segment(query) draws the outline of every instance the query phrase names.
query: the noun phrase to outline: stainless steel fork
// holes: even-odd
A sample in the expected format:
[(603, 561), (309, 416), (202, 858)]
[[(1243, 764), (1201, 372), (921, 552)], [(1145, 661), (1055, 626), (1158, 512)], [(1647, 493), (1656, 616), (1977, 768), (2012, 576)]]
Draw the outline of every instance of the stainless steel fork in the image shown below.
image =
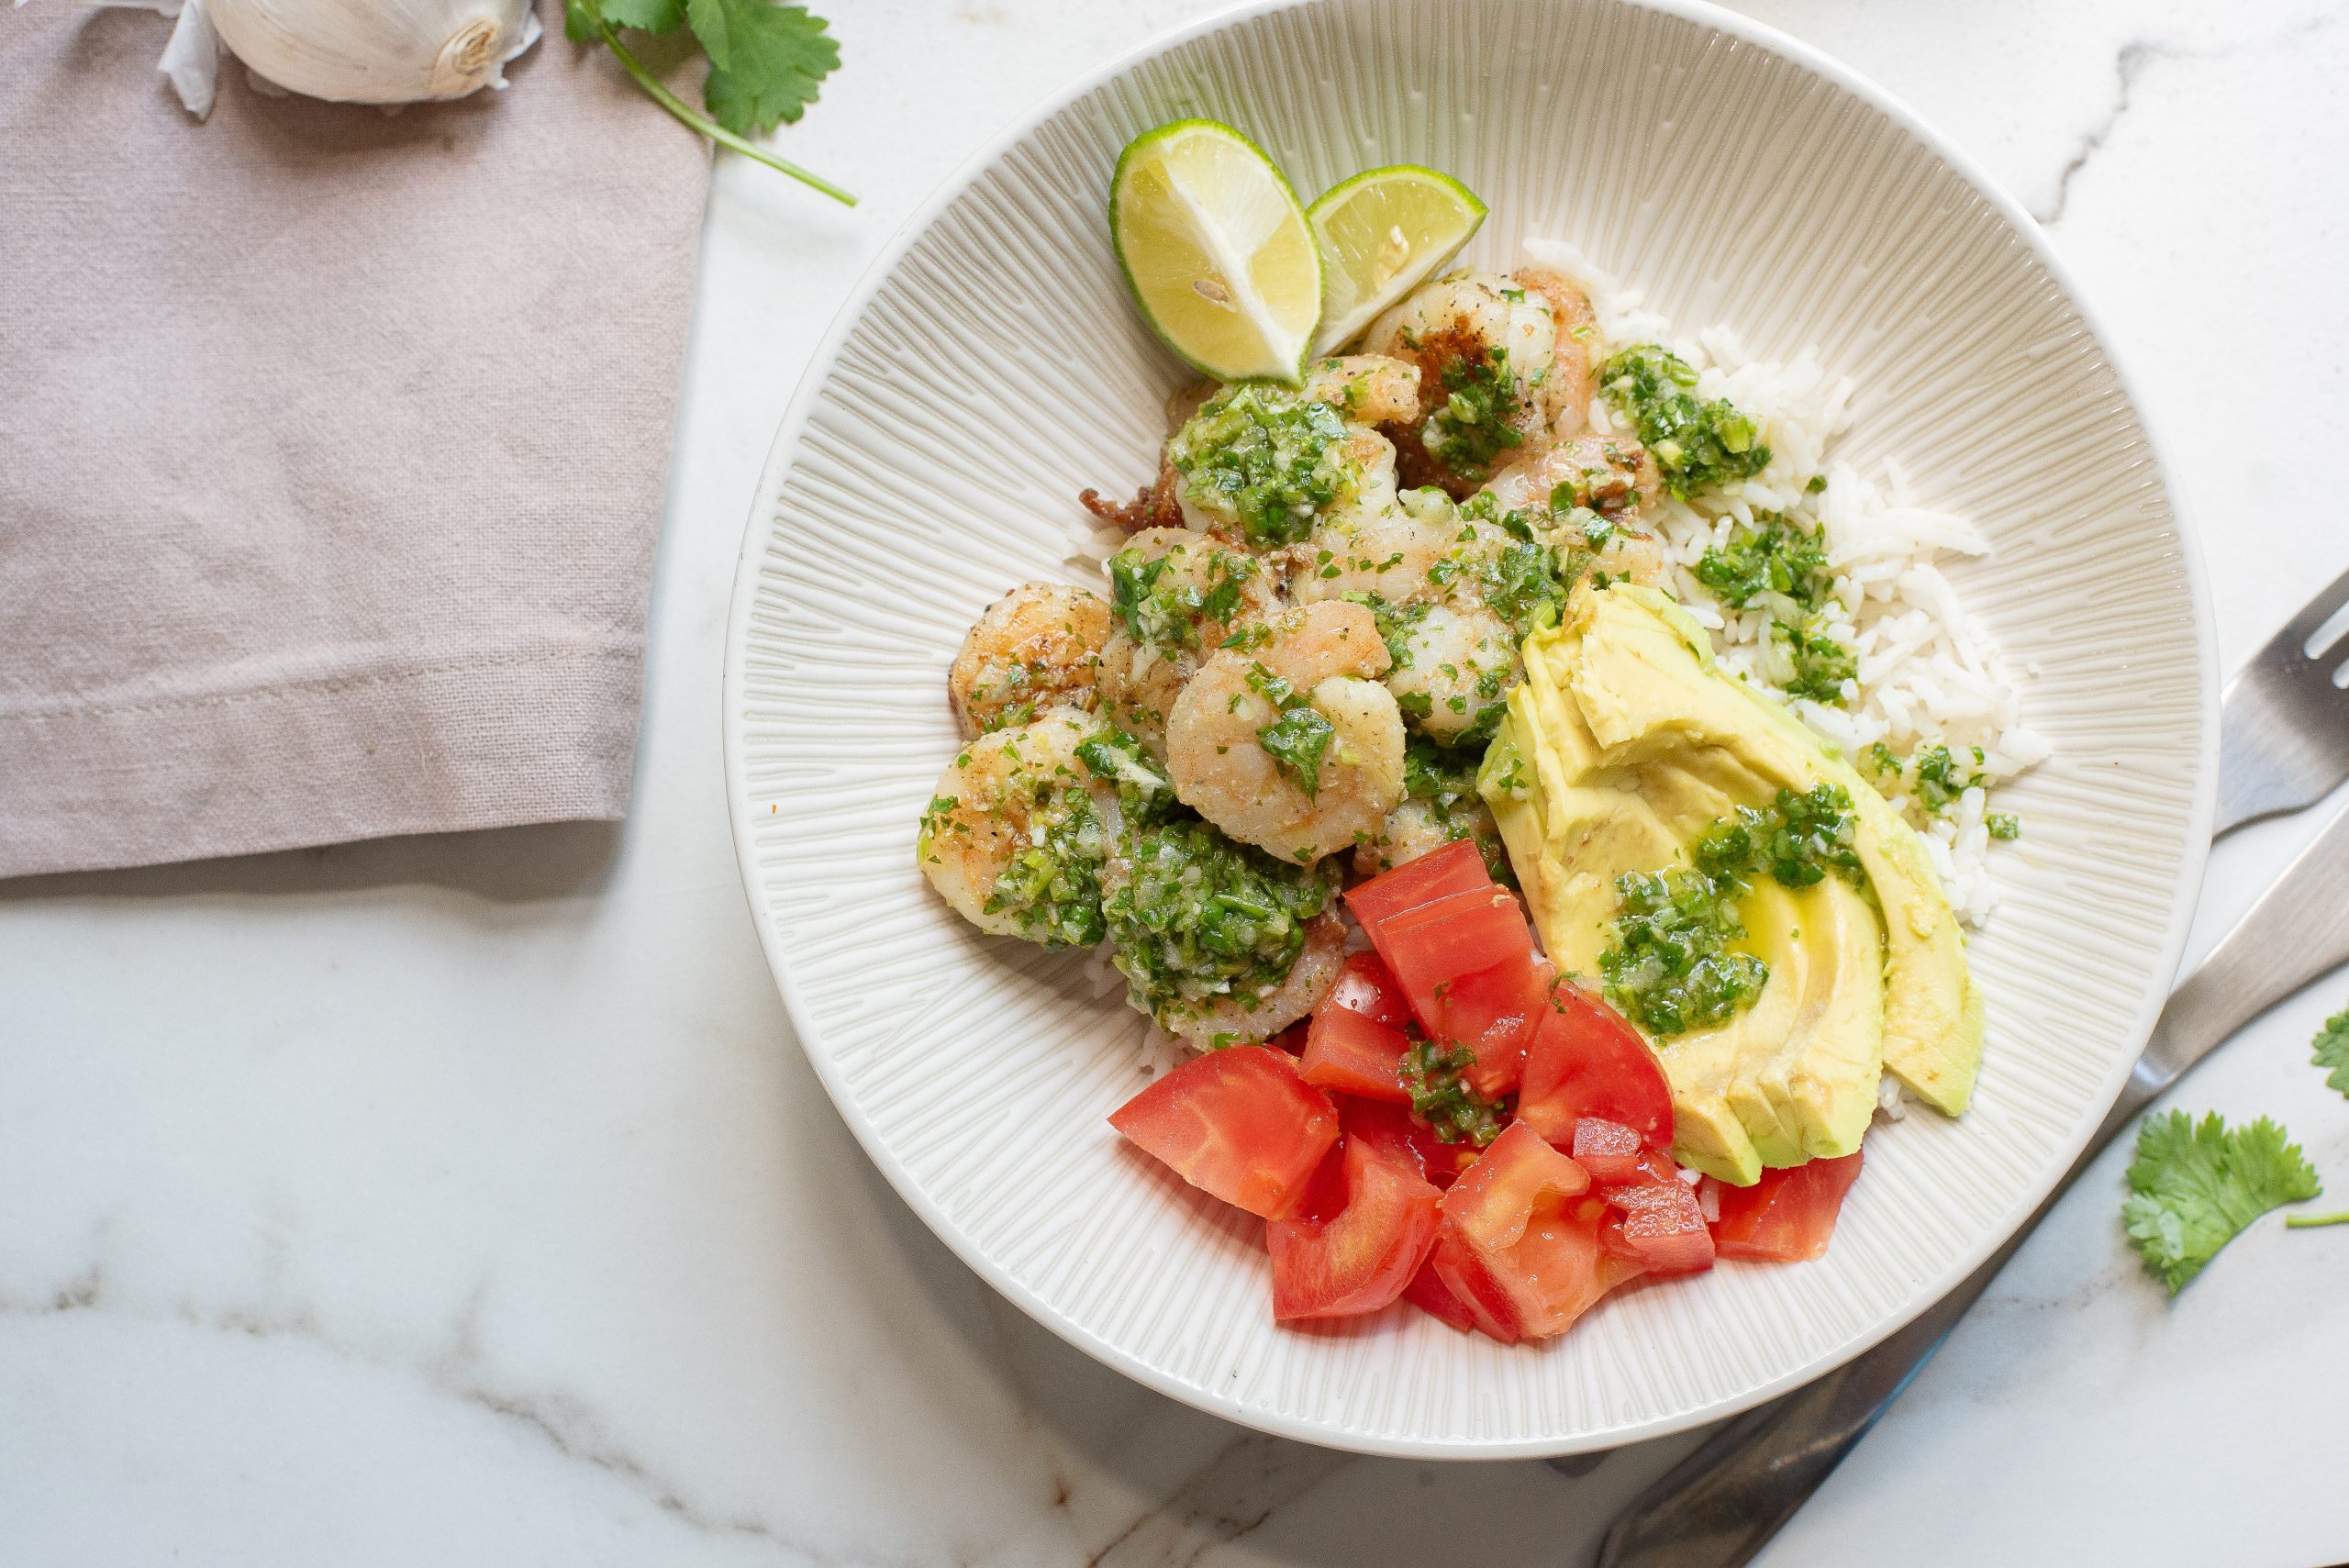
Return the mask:
[(2251, 659), (2225, 689), (2216, 837), (2249, 821), (2312, 805), (2349, 774), (2349, 573), (2344, 573), (2317, 595)]
[[(2032, 1215), (1979, 1272), (1888, 1340), (1810, 1385), (1736, 1418), (1633, 1501), (1614, 1522), (1598, 1555), (1598, 1568), (1737, 1568), (1751, 1562), (1870, 1429), (2068, 1186), (2141, 1109), (2236, 1028), (2349, 956), (2349, 918), (2338, 893), (2349, 872), (2349, 809), (2345, 807), (2173, 996), (2132, 1080), (2078, 1161)], [(2349, 775), (2349, 573), (2319, 594), (2230, 681), (2223, 701), (2216, 837), (2247, 822), (2314, 804)]]

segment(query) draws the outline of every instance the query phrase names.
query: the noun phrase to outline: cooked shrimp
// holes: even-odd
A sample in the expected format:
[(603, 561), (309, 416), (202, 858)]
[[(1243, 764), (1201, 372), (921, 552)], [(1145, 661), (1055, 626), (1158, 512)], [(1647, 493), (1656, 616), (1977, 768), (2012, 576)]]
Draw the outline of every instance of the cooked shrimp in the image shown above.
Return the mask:
[(1305, 395), (1334, 406), (1347, 421), (1369, 425), (1417, 421), (1421, 410), (1421, 374), (1419, 367), (1410, 361), (1375, 354), (1357, 354), (1327, 358), (1314, 363), (1307, 372), (1304, 386)]
[(1208, 999), (1174, 1003), (1158, 1010), (1160, 1025), (1197, 1050), (1262, 1041), (1309, 1016), (1333, 988), (1345, 962), (1345, 929), (1334, 912), (1314, 917), (1305, 928), (1305, 945), (1282, 980), (1235, 986), (1230, 994)]
[(1142, 740), (1154, 755), (1163, 755), (1166, 717), (1182, 688), (1222, 642), (1241, 628), (1258, 624), (1276, 609), (1280, 585), (1262, 561), (1214, 538), (1179, 528), (1152, 528), (1139, 534), (1108, 563), (1113, 585), (1114, 623), (1099, 657), (1098, 686), (1107, 717)]
[(1405, 800), (1389, 816), (1376, 839), (1355, 849), (1353, 866), (1358, 875), (1372, 876), (1408, 863), (1463, 838), (1476, 840), (1489, 865), (1498, 863), (1504, 852), (1497, 826), (1488, 808), (1479, 801), (1467, 801), (1447, 810), (1432, 801), (1414, 798)]
[(1553, 406), (1545, 391), (1556, 352), (1557, 328), (1548, 299), (1495, 274), (1471, 272), (1450, 274), (1421, 288), (1372, 325), (1364, 342), (1372, 352), (1411, 361), (1419, 368), (1424, 417), (1390, 423), (1384, 428), (1397, 448), (1401, 479), (1406, 485), (1437, 484), (1457, 497), (1467, 495), (1522, 447), (1541, 448), (1552, 439)]
[(1554, 326), (1553, 351), (1549, 373), (1539, 391), (1547, 410), (1552, 439), (1564, 440), (1580, 433), (1586, 426), (1588, 406), (1597, 386), (1598, 340), (1597, 313), (1586, 292), (1555, 271), (1528, 266), (1512, 274), (1512, 282), (1548, 303)]
[(1230, 836), (1294, 862), (1308, 862), (1374, 835), (1402, 795), (1403, 726), (1397, 697), (1376, 680), (1391, 662), (1371, 609), (1337, 600), (1308, 605), (1276, 616), (1247, 647), (1217, 651), (1176, 698), (1167, 727), (1166, 759), (1178, 797)]
[(1026, 938), (1051, 946), (1092, 946), (1105, 935), (1098, 873), (1108, 850), (1108, 815), (1115, 800), (1091, 775), (1077, 749), (1100, 730), (1094, 717), (1074, 709), (1056, 709), (1024, 725), (998, 729), (969, 744), (942, 772), (921, 821), (917, 853), (923, 871), (949, 905), (985, 932)]
[(1487, 734), (1509, 692), (1523, 677), (1517, 639), (1509, 625), (1489, 608), (1467, 603), (1456, 607), (1440, 604), (1415, 606), (1390, 612), (1389, 647), (1400, 641), (1386, 683), (1417, 728), (1440, 742), (1452, 743), (1470, 734)]
[[(1663, 582), (1666, 562), (1660, 539), (1635, 526), (1638, 506), (1655, 497), (1657, 479), (1653, 462), (1639, 444), (1625, 438), (1583, 435), (1506, 469), (1483, 488), (1506, 511), (1523, 511), (1552, 543), (1590, 569), (1651, 584)], [(1577, 522), (1553, 507), (1561, 502), (1598, 514), (1596, 524), (1586, 515)]]
[[(1653, 459), (1637, 440), (1630, 437), (1586, 434), (1520, 459), (1503, 469), (1481, 488), (1494, 495), (1505, 508), (1551, 508), (1554, 498), (1612, 516), (1654, 502), (1660, 492), (1661, 479)], [(1556, 496), (1561, 484), (1567, 486), (1567, 497)]]
[(1023, 722), (1046, 707), (1092, 708), (1101, 650), (1110, 632), (1109, 605), (1092, 592), (1062, 584), (1031, 582), (1016, 588), (988, 607), (966, 636), (949, 673), (949, 691), (962, 733), (966, 740), (1011, 722)]

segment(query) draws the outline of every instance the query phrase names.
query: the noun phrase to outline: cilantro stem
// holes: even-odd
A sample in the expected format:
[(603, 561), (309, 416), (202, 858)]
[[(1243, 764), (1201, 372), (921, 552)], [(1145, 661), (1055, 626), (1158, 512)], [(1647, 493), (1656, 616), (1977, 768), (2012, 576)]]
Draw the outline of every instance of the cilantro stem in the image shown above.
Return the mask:
[(2287, 1217), (2285, 1224), (2288, 1229), (2302, 1229), (2321, 1227), (2349, 1223), (2349, 1209), (2328, 1214), (2313, 1215), (2294, 1215)]
[(772, 154), (722, 127), (687, 105), (661, 82), (627, 49), (602, 14), (598, 0), (578, 0), (578, 4), (594, 24), (599, 35), (625, 70), (647, 94), (682, 123), (709, 139), (783, 172), (851, 207), (858, 204), (856, 196), (811, 172)]

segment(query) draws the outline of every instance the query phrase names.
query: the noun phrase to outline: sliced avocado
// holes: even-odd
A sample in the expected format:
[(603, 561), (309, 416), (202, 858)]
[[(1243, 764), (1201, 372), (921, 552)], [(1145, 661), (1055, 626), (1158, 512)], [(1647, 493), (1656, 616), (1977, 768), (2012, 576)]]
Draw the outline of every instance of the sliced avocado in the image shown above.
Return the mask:
[(1719, 669), (1704, 632), (1666, 595), (1628, 584), (1577, 592), (1563, 625), (1527, 639), (1527, 673), (1479, 774), (1549, 952), (1563, 970), (1592, 975), (1614, 934), (1619, 875), (1686, 862), (1694, 838), (1739, 805), (1764, 806), (1783, 787), (1799, 792), (1830, 783), (1850, 795), (1865, 889), (1834, 876), (1798, 890), (1764, 878), (1740, 900), (1747, 948), (1772, 966), (1769, 979), (1748, 1007), (1723, 1024), (1652, 1043), (1673, 1091), (1681, 1161), (1739, 1185), (1753, 1183), (1763, 1168), (1847, 1154), (1859, 1144), (1875, 1109), (1880, 1072), (1888, 1065), (1922, 1098), (1953, 1115), (1964, 1109), (1980, 1050), (1981, 1015), (1955, 925), (1919, 838), (1873, 788), (1786, 711)]
[[(1966, 964), (1960, 930), (1919, 835), (1860, 774), (1788, 712), (1716, 667), (1705, 634), (1668, 595), (1635, 584), (1619, 584), (1577, 601), (1591, 627), (1573, 692), (1596, 740), (1609, 749), (1640, 744), (1666, 728), (1686, 744), (1737, 747), (1758, 770), (1798, 790), (1822, 780), (1842, 787), (1854, 801), (1856, 847), (1880, 909), (1886, 945), (1882, 1062), (1912, 1093), (1946, 1115), (1960, 1115), (1969, 1104), (1983, 1047), (1983, 1002)], [(1631, 698), (1654, 673), (1675, 670), (1688, 696), (1660, 726)]]

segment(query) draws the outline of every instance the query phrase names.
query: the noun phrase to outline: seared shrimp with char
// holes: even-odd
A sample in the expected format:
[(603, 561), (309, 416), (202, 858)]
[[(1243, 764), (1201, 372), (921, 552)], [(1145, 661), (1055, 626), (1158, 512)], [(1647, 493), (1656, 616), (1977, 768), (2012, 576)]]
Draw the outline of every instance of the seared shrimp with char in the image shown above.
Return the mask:
[(1078, 750), (1100, 731), (1091, 715), (1063, 707), (1024, 724), (996, 729), (967, 745), (941, 773), (920, 822), (917, 843), (918, 863), (935, 888), (955, 910), (982, 930), (1055, 945), (1089, 946), (1106, 934), (1098, 874), (1108, 851), (1115, 796), (1092, 775)]
[(989, 606), (968, 632), (949, 672), (949, 694), (963, 739), (972, 739), (1010, 722), (1023, 722), (1043, 709), (1059, 706), (1088, 710), (1094, 706), (1100, 655), (1110, 631), (1109, 604), (1087, 590), (1063, 584), (1031, 582), (1016, 588)]

